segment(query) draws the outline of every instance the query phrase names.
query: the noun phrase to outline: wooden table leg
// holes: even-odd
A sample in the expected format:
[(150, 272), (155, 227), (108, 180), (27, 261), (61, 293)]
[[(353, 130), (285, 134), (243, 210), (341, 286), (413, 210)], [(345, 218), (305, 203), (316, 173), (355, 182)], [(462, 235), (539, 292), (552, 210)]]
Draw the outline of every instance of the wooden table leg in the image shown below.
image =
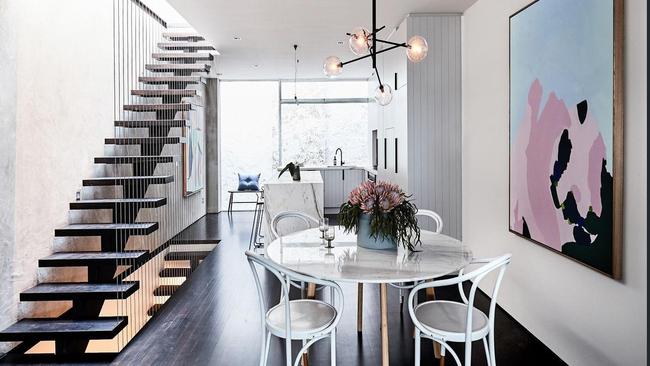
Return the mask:
[[(434, 351), (434, 355), (436, 359), (441, 359), (441, 365), (444, 365), (444, 360), (441, 355), (441, 345), (438, 343), (434, 341), (433, 344)], [(428, 288), (424, 291), (426, 291), (426, 297), (427, 301), (435, 300), (435, 293), (434, 288)]]
[(382, 359), (382, 366), (389, 366), (389, 347), (387, 311), (387, 284), (383, 283), (380, 286), (380, 298), (381, 320), (381, 337)]
[(358, 333), (362, 333), (363, 318), (363, 283), (358, 283), (357, 304), (357, 331)]
[[(315, 299), (316, 291), (316, 284), (312, 283), (308, 283), (307, 286), (307, 293), (306, 295), (307, 299)], [(308, 366), (309, 362), (308, 357), (308, 352), (304, 352), (302, 355), (302, 360), (301, 362), (303, 366)]]

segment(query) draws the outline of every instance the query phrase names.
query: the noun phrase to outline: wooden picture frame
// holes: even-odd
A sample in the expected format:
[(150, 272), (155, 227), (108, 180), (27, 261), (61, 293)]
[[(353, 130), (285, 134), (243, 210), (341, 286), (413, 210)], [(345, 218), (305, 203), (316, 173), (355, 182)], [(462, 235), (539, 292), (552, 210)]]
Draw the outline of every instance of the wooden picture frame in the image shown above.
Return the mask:
[[(623, 93), (624, 5), (623, 0), (610, 0), (606, 3), (581, 0), (536, 0), (509, 17), (509, 231), (615, 279), (622, 279), (623, 224), (623, 172), (624, 98)], [(521, 85), (525, 86), (522, 69), (534, 75), (536, 64), (522, 66), (516, 63), (535, 58), (525, 56), (526, 44), (522, 40), (534, 40), (536, 30), (525, 28), (541, 25), (544, 14), (553, 14), (547, 28), (543, 30), (545, 42), (536, 45), (541, 69), (550, 64), (553, 70), (562, 72), (564, 63), (542, 58), (547, 54), (554, 55), (555, 48), (547, 53), (545, 47), (567, 47), (563, 43), (571, 43), (571, 37), (554, 39), (559, 31), (557, 25), (565, 15), (573, 21), (584, 13), (585, 17), (600, 13), (584, 7), (602, 6), (611, 4), (611, 52), (605, 50), (610, 57), (605, 63), (611, 63), (611, 100), (607, 99), (611, 104), (611, 118), (606, 119), (605, 123), (611, 122), (611, 127), (598, 129), (603, 125), (594, 117), (610, 115), (591, 111), (588, 99), (572, 105), (567, 103), (579, 101), (562, 95), (545, 95), (543, 85), (546, 81), (552, 90), (555, 82), (570, 84), (573, 80), (559, 77), (542, 80), (536, 79), (529, 87), (524, 113), (513, 99), (522, 100)], [(606, 154), (603, 159), (600, 177), (599, 203), (608, 208), (607, 173), (611, 173), (611, 223), (608, 213), (601, 208), (600, 212), (590, 205), (581, 211), (579, 206), (589, 203), (580, 194), (579, 185), (573, 185), (562, 197), (562, 177), (570, 176), (569, 170), (588, 170), (593, 173), (596, 160), (598, 139), (593, 140), (591, 149), (587, 149), (589, 140), (586, 136), (582, 142), (581, 129), (595, 129), (605, 146)], [(555, 212), (551, 213), (545, 194), (540, 183), (530, 184), (531, 176), (543, 176), (537, 167), (549, 168), (550, 174), (544, 183), (548, 187)], [(600, 232), (611, 230), (611, 256), (592, 255), (587, 252), (592, 249), (602, 251), (608, 235), (601, 236), (594, 227), (612, 226)], [(554, 130), (543, 130), (544, 125), (535, 123), (544, 120), (557, 121), (569, 116), (567, 124), (558, 123)], [(587, 174), (590, 188), (582, 191), (593, 199), (596, 193), (593, 174)], [(536, 159), (529, 156), (545, 156), (551, 154), (553, 165), (538, 164), (532, 164)], [(554, 236), (545, 232), (544, 228), (553, 229), (553, 225), (557, 225), (559, 242), (549, 243), (547, 239)], [(553, 143), (554, 151), (539, 149), (544, 144), (536, 137), (546, 134), (545, 138)], [(588, 164), (579, 164), (586, 160), (578, 158), (572, 163), (569, 156), (578, 154), (588, 150)], [(578, 55), (581, 51), (582, 44), (589, 53), (589, 41), (578, 38), (581, 42), (573, 44)], [(562, 219), (572, 228), (575, 241), (562, 241), (567, 235), (568, 229)], [(604, 83), (596, 84), (595, 89), (588, 80), (589, 86), (578, 85), (575, 89), (598, 90)], [(603, 32), (602, 27), (594, 21), (594, 33)], [(534, 221), (535, 230), (528, 226), (526, 214)], [(519, 18), (523, 14), (531, 10), (538, 13)], [(580, 12), (571, 13), (572, 7), (580, 7)], [(513, 41), (513, 32), (522, 31), (523, 36), (516, 35)], [(555, 131), (562, 127), (562, 135), (555, 136)], [(568, 114), (564, 114), (560, 111), (562, 106), (566, 107)], [(592, 19), (582, 19), (588, 27)], [(603, 57), (596, 57), (594, 62), (603, 61)], [(559, 112), (550, 118), (546, 118), (552, 112)], [(607, 149), (610, 141), (611, 159)], [(567, 14), (562, 13), (563, 7), (567, 7)], [(578, 180), (582, 175), (573, 173)], [(525, 170), (525, 183), (521, 182)], [(529, 21), (536, 16), (538, 21)], [(590, 65), (579, 65), (588, 69)], [(595, 109), (603, 105), (596, 104)], [(548, 220), (555, 214), (555, 219)], [(516, 24), (513, 30), (513, 19)]]

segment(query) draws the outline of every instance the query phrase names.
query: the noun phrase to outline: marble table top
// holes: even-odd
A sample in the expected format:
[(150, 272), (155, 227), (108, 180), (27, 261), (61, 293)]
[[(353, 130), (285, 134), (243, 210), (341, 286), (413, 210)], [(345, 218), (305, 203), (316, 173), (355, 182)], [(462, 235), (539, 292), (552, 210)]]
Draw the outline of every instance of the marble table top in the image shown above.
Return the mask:
[(472, 251), (458, 240), (445, 235), (422, 230), (421, 235), (422, 245), (417, 247), (417, 253), (400, 248), (396, 250), (373, 250), (357, 247), (355, 233), (345, 233), (341, 227), (336, 230), (336, 239), (332, 241), (333, 249), (328, 249), (323, 245), (318, 229), (314, 228), (286, 235), (271, 242), (266, 249), (266, 256), (274, 262), (297, 272), (322, 279), (345, 282), (381, 283), (409, 282), (435, 278), (452, 273), (466, 266), (472, 260)]

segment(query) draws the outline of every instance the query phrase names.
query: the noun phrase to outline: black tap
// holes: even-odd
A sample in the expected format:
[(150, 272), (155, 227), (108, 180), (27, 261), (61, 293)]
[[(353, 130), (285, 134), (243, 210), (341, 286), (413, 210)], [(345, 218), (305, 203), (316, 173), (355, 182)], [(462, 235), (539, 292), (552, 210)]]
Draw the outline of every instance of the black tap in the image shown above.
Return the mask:
[(335, 150), (334, 162), (334, 166), (338, 165), (337, 164), (337, 160), (336, 156), (339, 151), (340, 153), (340, 165), (343, 166), (344, 164), (343, 157), (342, 159), (343, 153), (341, 148), (337, 148), (336, 152)]

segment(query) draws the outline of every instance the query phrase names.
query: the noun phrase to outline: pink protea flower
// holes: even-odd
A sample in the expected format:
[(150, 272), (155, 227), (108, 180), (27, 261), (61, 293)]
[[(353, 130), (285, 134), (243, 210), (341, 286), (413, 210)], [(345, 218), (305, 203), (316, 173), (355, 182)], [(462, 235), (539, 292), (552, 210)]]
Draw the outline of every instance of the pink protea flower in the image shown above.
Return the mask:
[(371, 197), (370, 197), (365, 200), (365, 201), (361, 203), (360, 207), (363, 212), (369, 214), (371, 214), (373, 211), (375, 207), (375, 199)]

